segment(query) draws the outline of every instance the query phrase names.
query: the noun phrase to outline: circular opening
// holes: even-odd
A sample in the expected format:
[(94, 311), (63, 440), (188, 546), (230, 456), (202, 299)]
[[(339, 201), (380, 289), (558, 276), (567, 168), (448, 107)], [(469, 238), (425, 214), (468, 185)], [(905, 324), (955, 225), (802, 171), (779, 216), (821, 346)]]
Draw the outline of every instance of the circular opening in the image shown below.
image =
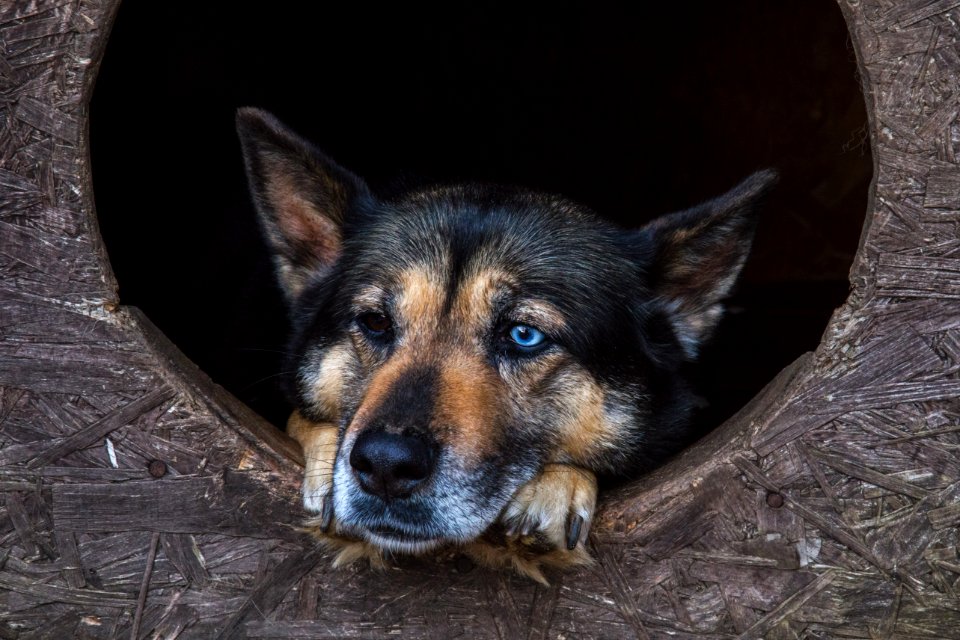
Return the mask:
[(122, 5), (100, 72), (91, 110), (91, 147), (98, 215), (124, 304), (137, 305), (208, 374), (277, 425), (290, 411), (278, 387), (286, 329), (285, 310), (248, 196), (233, 121), (235, 108), (246, 105), (266, 107), (374, 185), (414, 179), (466, 179), (518, 184), (572, 197), (622, 225), (633, 226), (721, 193), (756, 168), (774, 166), (783, 178), (766, 205), (754, 249), (723, 322), (701, 359), (698, 382), (708, 405), (699, 418), (704, 428), (719, 425), (796, 356), (816, 347), (830, 314), (847, 296), (847, 273), (857, 246), (871, 173), (865, 109), (845, 24), (833, 0), (786, 4), (750, 0), (690, 8), (685, 6), (550, 14), (515, 7), (507, 14), (477, 7), (455, 6), (429, 11), (306, 4), (270, 14), (260, 5), (216, 2), (193, 6), (188, 19), (172, 4), (131, 3)]

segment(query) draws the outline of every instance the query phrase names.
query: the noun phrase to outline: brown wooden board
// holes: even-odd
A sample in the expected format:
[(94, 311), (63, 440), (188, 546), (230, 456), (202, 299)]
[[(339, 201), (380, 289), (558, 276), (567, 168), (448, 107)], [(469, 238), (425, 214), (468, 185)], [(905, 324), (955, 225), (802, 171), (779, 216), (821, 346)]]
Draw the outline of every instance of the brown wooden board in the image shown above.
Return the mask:
[(0, 638), (422, 638), (960, 638), (960, 250), (957, 146), (960, 142), (960, 3), (955, 0), (840, 0), (859, 62), (876, 173), (848, 301), (835, 314), (818, 349), (786, 370), (740, 414), (667, 466), (604, 498), (590, 542), (597, 563), (570, 574), (551, 574), (551, 587), (483, 569), (452, 556), (403, 561), (381, 572), (358, 566), (333, 571), (322, 551), (297, 530), (300, 449), (203, 375), (136, 310), (122, 307), (97, 227), (90, 181), (87, 128), (90, 91), (119, 0), (24, 0), (0, 5), (0, 438)]

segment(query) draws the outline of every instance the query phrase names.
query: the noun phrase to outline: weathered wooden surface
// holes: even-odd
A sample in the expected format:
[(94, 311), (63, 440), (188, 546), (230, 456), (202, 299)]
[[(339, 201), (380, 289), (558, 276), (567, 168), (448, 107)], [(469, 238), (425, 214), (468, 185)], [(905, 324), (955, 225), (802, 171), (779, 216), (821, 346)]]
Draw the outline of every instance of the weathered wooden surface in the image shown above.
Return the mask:
[(117, 0), (36, 0), (0, 3), (0, 409), (0, 638), (366, 638), (517, 637), (756, 638), (960, 638), (960, 250), (957, 148), (960, 143), (960, 1), (946, 0), (841, 0), (862, 70), (876, 168), (874, 189), (848, 302), (835, 315), (817, 352), (798, 361), (738, 416), (671, 465), (607, 498), (593, 533), (595, 566), (554, 578), (550, 588), (446, 558), (405, 561), (381, 574), (361, 567), (332, 571), (316, 547), (297, 530), (298, 449), (200, 374), (135, 310), (121, 308), (95, 223), (86, 146), (87, 101)]

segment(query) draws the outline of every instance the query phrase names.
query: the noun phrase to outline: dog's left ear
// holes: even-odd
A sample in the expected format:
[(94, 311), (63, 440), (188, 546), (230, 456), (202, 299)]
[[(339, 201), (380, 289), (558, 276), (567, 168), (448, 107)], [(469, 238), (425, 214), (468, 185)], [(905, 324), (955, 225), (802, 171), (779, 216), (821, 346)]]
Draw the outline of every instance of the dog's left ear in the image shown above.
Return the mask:
[(777, 173), (771, 169), (753, 174), (724, 195), (688, 210), (666, 215), (654, 220), (639, 231), (652, 256), (648, 269), (650, 291), (662, 305), (671, 322), (676, 336), (689, 359), (695, 358), (699, 347), (717, 325), (723, 313), (722, 300), (728, 295), (745, 262), (751, 246), (757, 221), (757, 208), (763, 197), (778, 180)]

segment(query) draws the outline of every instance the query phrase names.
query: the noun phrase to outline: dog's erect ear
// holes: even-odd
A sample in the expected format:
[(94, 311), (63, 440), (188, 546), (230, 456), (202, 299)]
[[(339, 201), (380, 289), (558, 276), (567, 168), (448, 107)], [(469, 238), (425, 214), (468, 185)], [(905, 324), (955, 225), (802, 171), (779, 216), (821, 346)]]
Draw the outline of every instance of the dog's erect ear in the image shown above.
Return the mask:
[(243, 108), (237, 111), (237, 128), (243, 152), (247, 175), (254, 202), (275, 258), (279, 279), (288, 299), (293, 299), (300, 293), (311, 274), (328, 267), (336, 261), (341, 251), (343, 220), (348, 210), (358, 199), (368, 197), (369, 191), (363, 181), (334, 162), (267, 112), (253, 108)]
[(777, 172), (766, 170), (753, 174), (724, 195), (688, 210), (666, 215), (656, 219), (639, 231), (651, 251), (652, 260), (649, 266), (649, 281), (652, 294), (663, 304), (686, 355), (691, 359), (695, 358), (700, 344), (708, 337), (719, 321), (723, 311), (722, 300), (728, 295), (742, 268), (750, 249), (757, 220), (757, 210), (761, 199), (777, 181)]

